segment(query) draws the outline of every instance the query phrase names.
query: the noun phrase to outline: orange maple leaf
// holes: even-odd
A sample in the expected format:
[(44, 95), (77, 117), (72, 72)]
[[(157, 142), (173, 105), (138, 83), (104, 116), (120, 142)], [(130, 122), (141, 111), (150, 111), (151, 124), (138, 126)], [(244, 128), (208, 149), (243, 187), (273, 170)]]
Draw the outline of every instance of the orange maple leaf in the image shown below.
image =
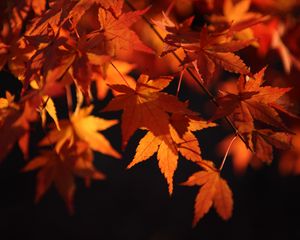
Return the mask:
[(100, 67), (109, 61), (111, 57), (106, 55), (100, 45), (96, 48), (87, 35), (77, 38), (70, 32), (62, 28), (55, 34), (53, 28), (49, 26), (42, 35), (36, 35), (26, 36), (26, 40), (32, 45), (36, 47), (36, 50), (27, 63), (24, 82), (25, 89), (31, 81), (35, 80), (42, 83), (40, 84), (40, 88), (46, 90), (56, 84), (59, 84), (57, 82), (65, 77), (71, 78), (79, 87), (86, 97), (88, 97), (90, 85), (95, 72), (97, 73), (101, 71)]
[(18, 105), (14, 103), (14, 97), (8, 92), (6, 92), (6, 98), (0, 98), (0, 132), (1, 130), (0, 147), (1, 151), (0, 152), (0, 162), (5, 158), (12, 148), (18, 139), (25, 133), (25, 129), (21, 126), (15, 124), (22, 115), (22, 109)]
[(225, 116), (231, 116), (238, 129), (242, 133), (248, 133), (254, 130), (254, 119), (258, 120), (267, 124), (278, 128), (284, 131), (289, 131), (282, 121), (276, 110), (277, 108), (271, 104), (275, 104), (278, 99), (290, 90), (290, 88), (282, 88), (267, 86), (261, 86), (264, 82), (263, 78), (265, 69), (264, 67), (261, 71), (255, 74), (253, 78), (244, 78), (246, 77), (241, 75), (237, 83), (237, 88), (224, 92), (223, 95), (217, 98), (219, 106), (215, 114), (212, 118), (212, 121)]
[(293, 66), (300, 70), (300, 61), (296, 56), (285, 44), (283, 40), (284, 35), (287, 30), (285, 24), (275, 17), (266, 23), (257, 25), (253, 27), (254, 33), (259, 43), (258, 53), (263, 56), (272, 49), (275, 49), (279, 53), (284, 69), (286, 73), (290, 73)]
[(75, 185), (75, 175), (85, 179), (88, 186), (91, 180), (91, 179), (100, 180), (105, 178), (104, 174), (96, 170), (96, 169), (93, 165), (93, 154), (88, 145), (84, 142), (77, 141), (76, 144), (71, 147), (64, 145), (59, 153), (52, 151), (45, 151), (28, 163), (22, 170), (26, 172), (38, 169), (36, 191), (35, 201), (38, 202), (52, 184), (54, 184), (59, 193), (65, 201), (68, 209), (71, 214), (73, 213), (73, 199), (76, 186)]
[[(32, 79), (43, 83), (42, 88), (47, 88), (43, 85), (50, 85), (60, 80), (64, 77), (71, 78), (79, 87), (88, 100), (91, 81), (95, 75), (99, 74), (105, 77), (105, 68), (111, 59), (116, 56), (118, 50), (125, 49), (134, 49), (152, 53), (153, 51), (142, 43), (136, 34), (130, 28), (147, 10), (122, 13), (124, 0), (107, 1), (109, 0), (94, 0), (66, 1), (63, 0), (50, 3), (50, 9), (34, 20), (32, 27), (27, 30), (25, 34), (25, 38), (28, 43), (27, 45), (37, 49), (26, 63), (25, 80), (25, 90)], [(95, 5), (99, 12), (99, 17), (100, 29), (79, 36), (76, 26), (86, 11)], [(6, 45), (1, 47), (5, 49)]]
[(241, 40), (234, 40), (226, 39), (226, 35), (220, 36), (220, 34), (209, 33), (205, 26), (200, 33), (200, 37), (199, 41), (191, 44), (187, 46), (183, 47), (188, 53), (187, 57), (185, 58), (184, 63), (188, 63), (194, 61), (196, 61), (200, 73), (206, 82), (208, 83), (214, 75), (216, 71), (216, 66), (221, 66), (225, 70), (231, 72), (243, 74), (248, 74), (250, 73), (249, 69), (240, 58), (239, 56), (233, 53), (242, 49), (250, 45), (253, 41), (253, 39)]
[[(24, 59), (29, 60), (24, 56), (33, 50), (29, 47), (25, 49), (21, 47), (23, 39), (22, 35), (23, 33), (23, 28), (30, 14), (30, 4), (33, 8), (34, 3), (36, 0), (30, 1), (26, 1), (8, 2), (1, 1), (1, 8), (0, 12), (1, 18), (0, 44), (0, 71), (7, 63), (10, 69), (13, 74), (18, 70), (18, 67), (23, 67), (24, 62), (23, 61)], [(46, 0), (41, 0), (40, 3), (44, 2)], [(14, 62), (14, 64), (11, 63)]]
[[(138, 36), (134, 31), (129, 28), (140, 19), (140, 16), (144, 14), (149, 8), (143, 10), (131, 11), (126, 13), (119, 11), (110, 11), (104, 8), (99, 8), (98, 13), (98, 20), (100, 25), (99, 29), (92, 32), (88, 35), (95, 45), (101, 46), (105, 53), (111, 56), (118, 56), (118, 51), (123, 50), (128, 51), (132, 49), (149, 53), (153, 53), (153, 50), (148, 47), (140, 40)], [(122, 9), (124, 1), (117, 1), (118, 3), (114, 6), (112, 8)]]
[[(209, 18), (213, 24), (211, 27), (220, 28), (224, 28), (229, 27), (229, 31), (233, 33), (234, 38), (242, 40), (253, 39), (254, 37), (254, 33), (252, 27), (267, 20), (269, 16), (264, 16), (258, 12), (250, 12), (249, 9), (251, 5), (251, 0), (246, 0), (238, 1), (235, 5), (232, 0), (225, 0), (223, 4), (223, 16), (217, 15), (213, 15)], [(252, 45), (257, 46), (257, 42), (252, 42)]]
[(141, 75), (137, 81), (135, 88), (125, 85), (109, 85), (112, 89), (121, 93), (111, 100), (107, 107), (102, 111), (113, 111), (124, 110), (122, 117), (122, 144), (125, 148), (129, 139), (136, 130), (142, 127), (146, 128), (154, 134), (154, 136), (160, 136), (169, 135), (169, 117), (168, 113), (182, 113), (191, 114), (191, 111), (187, 109), (185, 104), (177, 100), (176, 96), (169, 95), (160, 91), (169, 85), (170, 81), (174, 78), (170, 77), (162, 77), (151, 81), (147, 75)]
[[(73, 27), (76, 27), (81, 18), (87, 10), (89, 10), (92, 6), (101, 7), (107, 11), (118, 12), (122, 9), (119, 9), (120, 3), (123, 3), (123, 0), (62, 0), (52, 0), (49, 4), (50, 8), (40, 16), (35, 18), (27, 32), (31, 34), (37, 35), (44, 31), (49, 25), (57, 31), (61, 27), (65, 24), (68, 19), (72, 22)], [(37, 0), (35, 0), (32, 6), (37, 6)], [(41, 8), (42, 3), (39, 3), (39, 4)], [(38, 2), (43, 2), (42, 0)]]
[[(183, 156), (188, 160), (196, 162), (202, 160), (201, 156), (201, 152), (198, 141), (196, 137), (191, 131), (203, 130), (202, 129), (215, 126), (217, 124), (207, 122), (194, 117), (189, 117), (181, 115), (174, 114), (171, 119), (171, 124), (169, 124), (170, 131), (170, 135), (163, 135), (157, 136), (153, 135), (150, 131), (141, 139), (137, 148), (136, 153), (133, 160), (126, 168), (130, 168), (135, 165), (150, 158), (156, 151), (157, 153), (158, 164), (162, 173), (165, 177), (167, 181), (168, 185), (169, 193), (172, 194), (173, 190), (173, 176), (177, 166), (179, 152)], [(185, 123), (181, 119), (186, 117), (187, 121), (187, 126), (179, 126)], [(171, 141), (174, 143), (175, 149), (168, 144), (165, 143)], [(181, 132), (180, 129), (182, 129), (185, 128), (185, 130)]]
[(300, 129), (297, 127), (294, 129), (295, 135), (292, 136), (292, 141), (291, 143), (292, 147), (287, 151), (283, 152), (283, 153), (280, 158), (280, 160), (278, 166), (280, 174), (285, 175), (299, 175), (300, 173)]
[[(273, 147), (282, 151), (290, 149), (292, 144), (292, 136), (284, 132), (275, 132), (269, 129), (260, 129), (258, 130), (254, 130), (251, 134), (251, 142), (255, 151), (253, 154), (240, 139), (236, 139), (231, 146), (229, 150), (229, 155), (232, 155), (232, 160), (233, 168), (236, 174), (240, 175), (244, 174), (248, 166), (249, 165), (255, 169), (257, 169), (263, 166), (263, 164), (270, 164), (273, 159)], [(220, 143), (218, 148), (220, 154), (224, 155), (226, 153), (229, 143), (232, 138), (232, 136), (226, 138)]]
[[(282, 112), (282, 108), (276, 102), (278, 99), (290, 90), (290, 88), (282, 88), (267, 86), (261, 86), (264, 81), (263, 79), (265, 68), (251, 78), (247, 79), (242, 75), (235, 86), (222, 92), (223, 96), (218, 97), (217, 100), (219, 106), (215, 114), (211, 120), (215, 120), (221, 117), (228, 116), (231, 118), (238, 130), (244, 137), (255, 153), (254, 158), (257, 158), (254, 161), (258, 160), (265, 163), (271, 163), (273, 156), (273, 147), (281, 149), (286, 149), (290, 147), (291, 136), (289, 135), (290, 131), (285, 125), (279, 115), (278, 111)], [(276, 128), (280, 131), (277, 132), (269, 129), (258, 129), (255, 120), (266, 124)]]
[(194, 211), (194, 215), (193, 226), (195, 226), (199, 221), (209, 210), (213, 205), (219, 215), (222, 219), (227, 220), (231, 217), (233, 208), (233, 203), (232, 192), (226, 181), (222, 178), (221, 178), (219, 170), (215, 168), (212, 162), (207, 161), (203, 161), (198, 164), (205, 170), (194, 173), (186, 182), (182, 183), (182, 185), (187, 186), (194, 186), (196, 185), (201, 187), (197, 195), (195, 200)]
[(217, 70), (216, 66), (220, 66), (224, 69), (231, 72), (245, 74), (249, 74), (250, 72), (248, 68), (240, 58), (233, 53), (242, 49), (250, 45), (253, 41), (253, 39), (239, 40), (232, 40), (231, 33), (230, 35), (228, 29), (220, 31), (212, 31), (206, 27), (203, 27), (199, 33), (190, 29), (191, 21), (187, 21), (180, 25), (173, 24), (171, 20), (166, 17), (165, 22), (156, 22), (157, 25), (167, 31), (168, 33), (164, 39), (164, 41), (168, 46), (162, 54), (163, 57), (165, 54), (176, 51), (180, 46), (185, 50), (186, 56), (182, 63), (187, 64), (192, 62), (196, 62), (200, 73), (206, 83), (209, 83)]
[(271, 130), (267, 129), (260, 129), (252, 132), (252, 141), (255, 149), (255, 153), (254, 158), (262, 162), (269, 164), (272, 162), (273, 158), (273, 147), (276, 147), (278, 149), (285, 150), (290, 149), (291, 146), (292, 136), (285, 132), (275, 132)]
[(31, 104), (32, 99), (22, 102), (18, 104), (14, 102), (14, 97), (8, 92), (6, 92), (6, 98), (0, 98), (0, 129), (2, 136), (0, 139), (0, 145), (1, 149), (0, 154), (0, 161), (7, 156), (7, 155), (16, 142), (17, 142), (25, 158), (27, 158), (29, 154), (28, 152), (30, 131), (30, 122), (36, 121), (38, 116), (34, 105)]

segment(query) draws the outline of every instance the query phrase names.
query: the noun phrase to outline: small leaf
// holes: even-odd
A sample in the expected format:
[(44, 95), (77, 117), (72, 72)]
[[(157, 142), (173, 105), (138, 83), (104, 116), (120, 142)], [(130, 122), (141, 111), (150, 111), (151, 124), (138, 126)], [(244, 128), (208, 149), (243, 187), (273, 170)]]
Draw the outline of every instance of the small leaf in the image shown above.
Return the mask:
[(200, 171), (193, 174), (186, 182), (182, 183), (182, 185), (187, 186), (192, 186), (196, 185), (201, 187), (196, 197), (195, 202), (195, 212), (194, 216), (193, 225), (194, 227), (204, 215), (208, 212), (210, 208), (214, 205), (217, 212), (224, 220), (228, 220), (231, 217), (233, 208), (233, 202), (232, 193), (226, 181), (222, 179), (218, 170), (216, 169), (208, 169), (205, 171)]

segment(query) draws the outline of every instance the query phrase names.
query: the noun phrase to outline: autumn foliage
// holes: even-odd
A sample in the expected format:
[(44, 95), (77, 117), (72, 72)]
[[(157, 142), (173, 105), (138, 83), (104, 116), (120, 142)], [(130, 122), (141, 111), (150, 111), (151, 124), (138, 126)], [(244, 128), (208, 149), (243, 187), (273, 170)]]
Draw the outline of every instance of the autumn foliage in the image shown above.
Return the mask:
[[(195, 198), (194, 227), (212, 207), (225, 221), (233, 215), (233, 194), (221, 170), (231, 154), (235, 173), (242, 174), (249, 164), (256, 167), (272, 163), (274, 158), (279, 158), (279, 172), (283, 174), (300, 174), (298, 116), (299, 108), (295, 91), (299, 90), (298, 79), (293, 80), (300, 69), (299, 20), (293, 10), (300, 8), (298, 1), (287, 1), (282, 8), (282, 1), (220, 0), (181, 0), (153, 2), (151, 6), (147, 1), (100, 0), (22, 0), (14, 2), (4, 0), (0, 4), (0, 70), (14, 75), (22, 85), (21, 91), (1, 89), (0, 108), (0, 161), (14, 161), (8, 157), (16, 143), (24, 155), (24, 166), (22, 172), (37, 171), (35, 202), (39, 201), (53, 184), (65, 202), (70, 213), (74, 212), (73, 199), (76, 188), (75, 177), (83, 178), (88, 187), (92, 180), (103, 180), (107, 176), (94, 166), (94, 151), (118, 159), (122, 159), (122, 153), (128, 145), (135, 146), (136, 151), (128, 163), (127, 170), (153, 157), (166, 181), (169, 194), (176, 194), (176, 185), (199, 186), (199, 192)], [(226, 128), (230, 134), (220, 143), (214, 142), (223, 161), (202, 159), (206, 148), (197, 132), (204, 129), (208, 138), (210, 128)], [(200, 168), (183, 183), (174, 182), (174, 172), (180, 170), (177, 163), (184, 159), (191, 162)], [(121, 130), (116, 137), (121, 144), (121, 148), (114, 146), (105, 134), (118, 123)], [(38, 123), (43, 130), (41, 139), (34, 142), (32, 137), (33, 125)], [(204, 101), (196, 103), (182, 90), (189, 87)], [(137, 131), (144, 134), (137, 143), (130, 140)], [(104, 108), (95, 110), (96, 105), (105, 101), (109, 103)], [(39, 154), (31, 154), (32, 145), (39, 149)], [(120, 119), (112, 119), (114, 112), (119, 112)], [(63, 101), (66, 107), (58, 108)], [(210, 107), (201, 108), (205, 104)]]

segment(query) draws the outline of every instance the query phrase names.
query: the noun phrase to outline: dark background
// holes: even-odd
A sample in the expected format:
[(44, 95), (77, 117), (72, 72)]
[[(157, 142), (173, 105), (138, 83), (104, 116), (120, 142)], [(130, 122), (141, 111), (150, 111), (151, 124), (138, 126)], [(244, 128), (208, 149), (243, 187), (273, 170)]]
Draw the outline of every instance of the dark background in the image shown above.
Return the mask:
[[(222, 176), (227, 179), (234, 194), (234, 208), (233, 217), (227, 222), (222, 221), (212, 209), (195, 228), (191, 228), (194, 201), (197, 191), (197, 187), (193, 188), (180, 186), (175, 186), (174, 196), (169, 197), (166, 183), (157, 166), (156, 160), (153, 158), (128, 171), (125, 170), (125, 165), (130, 161), (109, 159), (103, 156), (97, 156), (96, 165), (109, 176), (106, 181), (94, 182), (89, 190), (84, 187), (83, 181), (78, 180), (75, 198), (75, 215), (69, 216), (63, 201), (53, 187), (43, 198), (40, 203), (34, 205), (35, 179), (35, 173), (20, 173), (20, 169), (25, 165), (19, 150), (15, 150), (0, 167), (0, 233), (1, 239), (147, 239), (151, 240), (210, 239), (300, 239), (299, 217), (300, 211), (300, 198), (299, 177), (279, 177), (275, 164), (258, 171), (249, 170), (243, 177), (235, 177), (231, 171), (229, 161)], [(182, 159), (175, 177), (175, 184), (186, 180), (188, 174), (197, 170), (194, 165)]]
[[(92, 183), (91, 188), (85, 188), (84, 183), (81, 179), (77, 179), (77, 189), (74, 202), (75, 208), (75, 214), (70, 217), (63, 201), (54, 188), (50, 189), (38, 204), (34, 204), (35, 184), (35, 172), (27, 173), (20, 172), (26, 163), (17, 145), (0, 167), (0, 239), (52, 239), (117, 239), (144, 240), (227, 239), (237, 240), (264, 239), (300, 239), (300, 177), (281, 177), (278, 172), (276, 155), (272, 165), (255, 171), (249, 168), (244, 176), (238, 177), (232, 172), (230, 156), (227, 160), (222, 175), (228, 182), (234, 194), (234, 211), (231, 219), (225, 222), (212, 210), (201, 220), (196, 227), (192, 229), (193, 209), (194, 201), (198, 188), (185, 187), (178, 185), (187, 179), (190, 174), (199, 170), (195, 164), (180, 158), (174, 181), (175, 185), (174, 193), (171, 198), (168, 194), (166, 182), (157, 165), (157, 159), (153, 157), (129, 170), (125, 169), (133, 157), (137, 143), (141, 136), (141, 132), (134, 135), (123, 155), (123, 160), (116, 160), (100, 154), (95, 154), (95, 166), (107, 175), (107, 180)], [(221, 160), (215, 153), (215, 146), (230, 130), (220, 128), (205, 130), (198, 134), (200, 144), (202, 148), (206, 159), (213, 159), (218, 165)], [(1, 95), (6, 90), (13, 90), (21, 88), (16, 81), (4, 82), (3, 79), (12, 78), (2, 71), (1, 76)], [(117, 126), (110, 130), (106, 131), (105, 134), (112, 142), (120, 151), (120, 130)], [(31, 152), (33, 156), (38, 153), (35, 143), (42, 135), (42, 129), (38, 124), (34, 124), (33, 128)], [(185, 93), (194, 98), (192, 102), (196, 102), (194, 94), (185, 88)], [(96, 114), (107, 102), (103, 102), (95, 108)], [(58, 105), (62, 107), (65, 103), (62, 98)]]

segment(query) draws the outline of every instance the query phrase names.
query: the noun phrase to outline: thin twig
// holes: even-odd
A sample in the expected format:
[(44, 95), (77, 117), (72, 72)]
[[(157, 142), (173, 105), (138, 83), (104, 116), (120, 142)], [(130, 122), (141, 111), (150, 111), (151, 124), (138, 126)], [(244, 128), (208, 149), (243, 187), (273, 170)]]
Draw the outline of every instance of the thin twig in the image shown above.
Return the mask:
[[(219, 107), (219, 105), (214, 96), (205, 86), (194, 74), (188, 67), (187, 70), (187, 71), (192, 78), (207, 96), (208, 96), (209, 100), (215, 104), (215, 106)], [(229, 117), (224, 117), (224, 118), (226, 121), (234, 131), (238, 137), (242, 140), (248, 149), (252, 152), (254, 152), (242, 135), (241, 135), (236, 127)], [(162, 36), (157, 30), (151, 22), (143, 15), (142, 14), (142, 18), (153, 31), (159, 39), (163, 42), (164, 42), (164, 38)], [(174, 52), (171, 52), (172, 55), (177, 59), (180, 64), (183, 64), (183, 62), (181, 58)], [(136, 11), (136, 8), (127, 0), (125, 0), (126, 4), (133, 10)]]

